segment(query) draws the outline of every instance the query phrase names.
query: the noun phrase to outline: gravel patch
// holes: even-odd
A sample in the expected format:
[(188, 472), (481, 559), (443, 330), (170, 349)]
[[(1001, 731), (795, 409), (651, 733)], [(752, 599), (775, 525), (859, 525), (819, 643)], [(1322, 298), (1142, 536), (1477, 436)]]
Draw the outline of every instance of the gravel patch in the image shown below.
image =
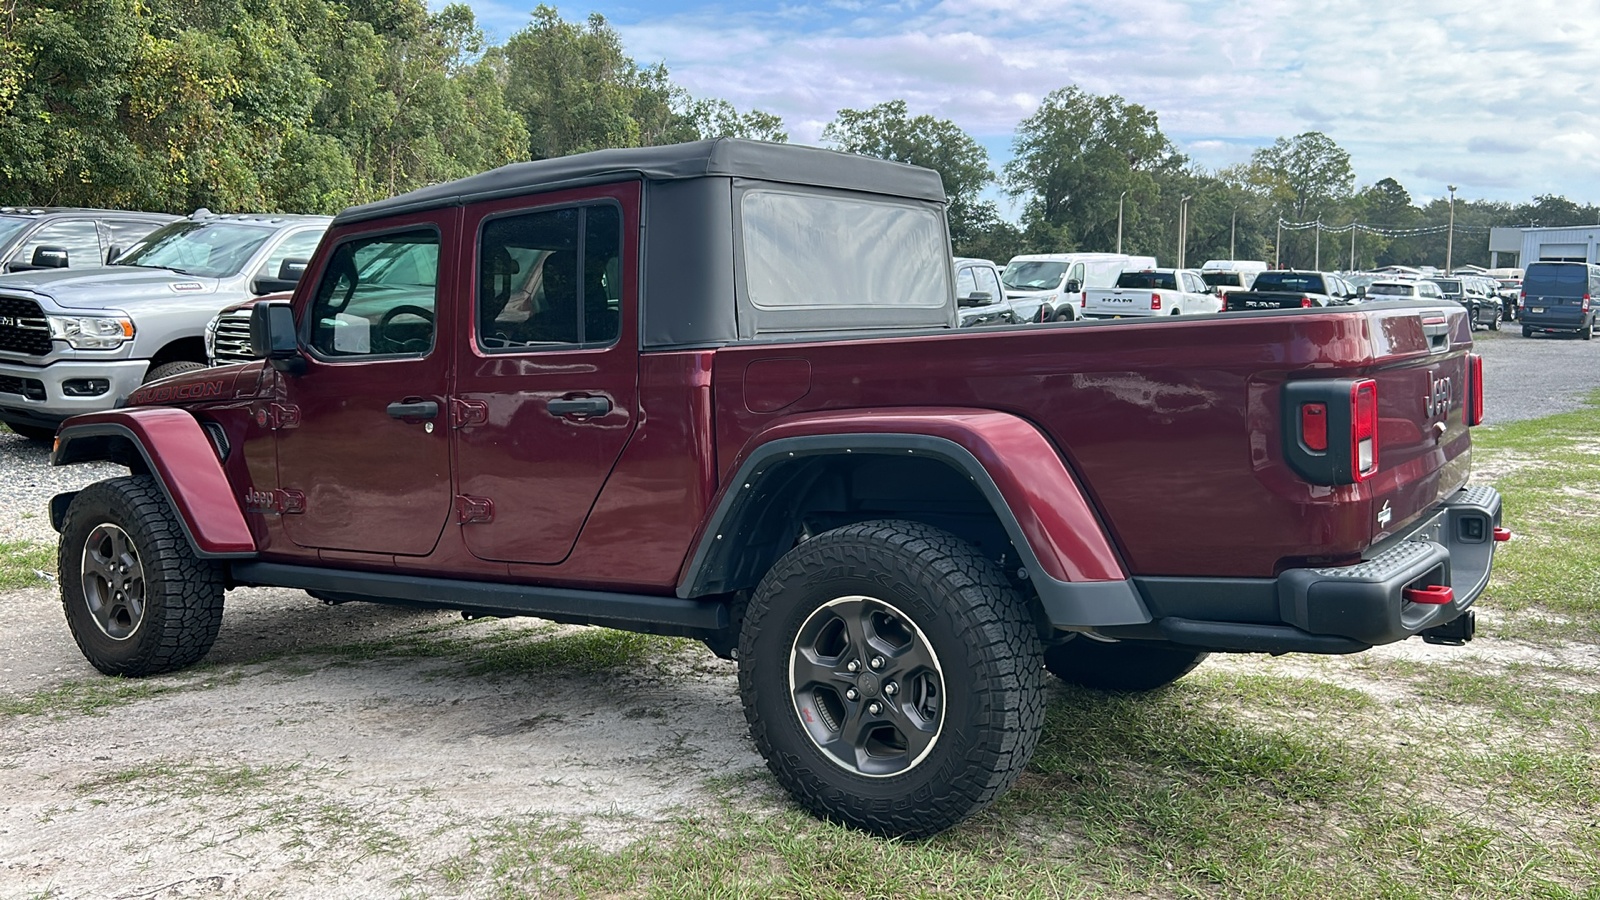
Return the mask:
[(80, 489), (95, 481), (128, 474), (124, 467), (107, 463), (91, 463), (54, 467), (49, 464), (50, 448), (0, 428), (0, 543), (24, 540), (52, 544), (57, 537), (49, 522), (49, 501), (55, 494)]
[(1475, 335), (1476, 351), (1484, 358), (1485, 402), (1485, 425), (1492, 425), (1538, 418), (1583, 408), (1589, 395), (1600, 390), (1600, 343), (1562, 335), (1522, 338), (1518, 323), (1503, 323), (1500, 332), (1479, 331)]

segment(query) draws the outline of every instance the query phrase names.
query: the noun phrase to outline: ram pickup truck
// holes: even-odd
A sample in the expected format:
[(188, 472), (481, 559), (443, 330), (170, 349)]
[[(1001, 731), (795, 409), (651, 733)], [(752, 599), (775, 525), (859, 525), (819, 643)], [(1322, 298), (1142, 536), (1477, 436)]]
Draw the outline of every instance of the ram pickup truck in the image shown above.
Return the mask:
[(1167, 316), (1220, 312), (1222, 304), (1218, 291), (1203, 280), (1199, 271), (1191, 269), (1151, 269), (1121, 272), (1113, 288), (1088, 290), (1084, 292), (1083, 317), (1091, 319)]
[(289, 301), (252, 307), (249, 337), (260, 360), (187, 372), (133, 391), (127, 407), (71, 418), (58, 435), (54, 464), (113, 459), (131, 472), (53, 499), (63, 611), (82, 653), (103, 673), (140, 677), (197, 663), (218, 635), (226, 590), (246, 584), (304, 589), (329, 602), (372, 601), (690, 636), (734, 660), (749, 733), (779, 782), (812, 812), (882, 834), (927, 835), (959, 822), (1006, 790), (1031, 758), (1044, 718), (1043, 675), (1110, 690), (1148, 690), (1181, 678), (1210, 652), (1347, 654), (1412, 637), (1458, 645), (1473, 636), (1473, 604), (1487, 583), (1502, 528), (1499, 494), (1467, 483), (1484, 382), (1461, 307), (1424, 304), (960, 330), (940, 178), (929, 170), (809, 147), (722, 140), (524, 162), (341, 213)]
[(1224, 311), (1287, 309), (1319, 307), (1347, 304), (1356, 299), (1356, 291), (1340, 277), (1331, 273), (1290, 270), (1269, 270), (1259, 274), (1250, 291), (1227, 293), (1224, 304)]
[(150, 232), (123, 250), (112, 265), (81, 268), (55, 268), (0, 276), (0, 420), (16, 432), (37, 441), (50, 442), (60, 421), (79, 413), (112, 408), (145, 383), (207, 364), (203, 333), (218, 310), (237, 300), (293, 287), (331, 219), (327, 217), (215, 215), (203, 210)]

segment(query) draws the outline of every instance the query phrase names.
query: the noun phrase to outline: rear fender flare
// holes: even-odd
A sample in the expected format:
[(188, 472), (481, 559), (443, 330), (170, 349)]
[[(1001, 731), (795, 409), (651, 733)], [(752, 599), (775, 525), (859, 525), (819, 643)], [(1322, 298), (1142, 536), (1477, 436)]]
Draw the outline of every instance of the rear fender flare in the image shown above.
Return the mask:
[(679, 581), (678, 596), (691, 597), (715, 592), (715, 583), (738, 544), (741, 523), (748, 519), (764, 478), (781, 478), (784, 461), (803, 456), (857, 454), (908, 454), (937, 458), (968, 476), (985, 498), (1005, 528), (1038, 595), (1046, 617), (1053, 625), (1084, 627), (1148, 623), (1152, 618), (1098, 519), (1054, 445), (1029, 422), (1009, 414), (961, 409), (797, 416), (760, 433), (735, 463), (735, 474), (726, 481)]
[[(53, 466), (103, 459), (128, 463), (140, 461), (164, 493), (197, 557), (211, 559), (235, 559), (255, 557), (257, 546), (215, 448), (199, 424), (189, 413), (173, 408), (153, 407), (87, 414), (71, 418), (59, 432), (51, 460)], [(51, 521), (57, 529), (75, 492), (52, 498)], [(138, 455), (135, 460), (126, 453), (129, 447)]]

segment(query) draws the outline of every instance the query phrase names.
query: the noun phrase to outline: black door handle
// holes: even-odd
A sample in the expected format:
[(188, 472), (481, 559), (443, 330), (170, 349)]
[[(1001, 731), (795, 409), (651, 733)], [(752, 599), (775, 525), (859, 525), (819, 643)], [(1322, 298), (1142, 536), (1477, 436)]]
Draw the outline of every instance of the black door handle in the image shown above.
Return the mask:
[(603, 415), (610, 411), (612, 405), (607, 397), (580, 397), (567, 399), (556, 399), (548, 401), (547, 410), (551, 415), (561, 417), (575, 415), (583, 415), (594, 416)]
[(387, 407), (387, 412), (390, 417), (398, 419), (407, 419), (411, 418), (426, 419), (434, 418), (438, 415), (439, 409), (438, 402), (431, 401), (403, 402), (405, 401), (391, 403)]

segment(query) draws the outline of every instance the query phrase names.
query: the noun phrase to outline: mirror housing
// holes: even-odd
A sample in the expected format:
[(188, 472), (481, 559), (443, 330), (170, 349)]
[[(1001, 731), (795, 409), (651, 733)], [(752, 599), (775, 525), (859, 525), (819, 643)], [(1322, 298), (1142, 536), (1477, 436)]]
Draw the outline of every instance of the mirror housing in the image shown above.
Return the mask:
[(970, 307), (986, 306), (992, 303), (994, 299), (992, 293), (984, 291), (974, 291), (968, 295), (958, 299), (958, 306), (965, 308)]
[(62, 247), (50, 245), (41, 245), (34, 250), (30, 264), (35, 268), (67, 268), (69, 264), (68, 251)]
[(287, 258), (282, 261), (275, 277), (265, 274), (258, 276), (251, 284), (252, 291), (258, 295), (293, 291), (309, 265), (309, 259)]
[(113, 244), (107, 250), (105, 260), (105, 264), (109, 266), (114, 264), (117, 258), (122, 252), (122, 248)]
[(257, 303), (251, 310), (250, 327), (250, 340), (252, 353), (258, 357), (268, 360), (272, 367), (289, 375), (298, 375), (305, 371), (306, 364), (298, 346), (292, 307), (286, 302)]
[(1067, 281), (1064, 287), (1064, 292), (1071, 293), (1081, 291), (1083, 287), (1080, 281), (1074, 279)]

